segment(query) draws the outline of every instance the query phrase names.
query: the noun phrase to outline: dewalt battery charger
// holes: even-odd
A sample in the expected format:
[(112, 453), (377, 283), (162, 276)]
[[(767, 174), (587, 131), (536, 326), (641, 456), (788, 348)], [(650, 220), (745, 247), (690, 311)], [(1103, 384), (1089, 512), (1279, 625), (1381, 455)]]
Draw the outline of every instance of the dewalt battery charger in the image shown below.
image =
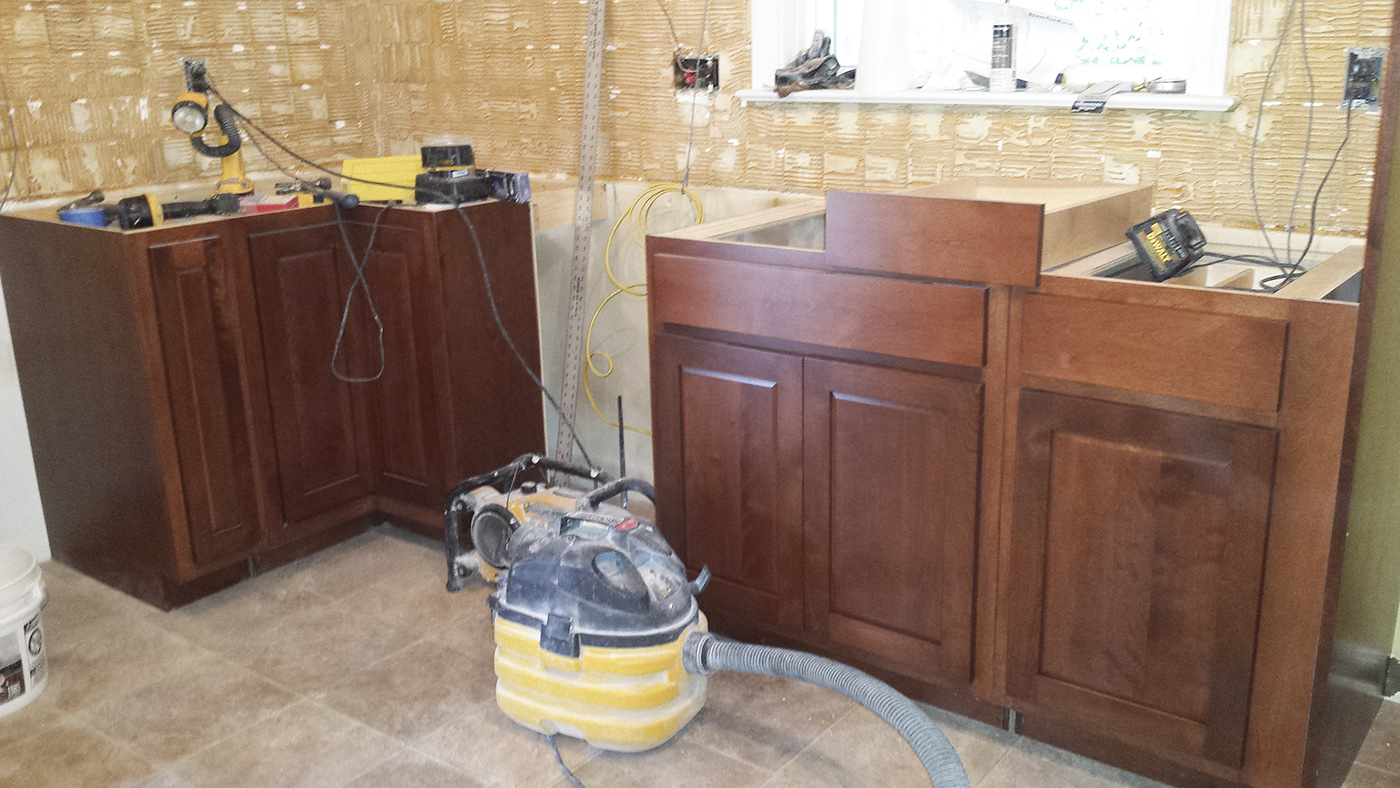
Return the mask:
[(1137, 250), (1139, 258), (1149, 267), (1155, 281), (1161, 282), (1171, 278), (1183, 269), (1203, 256), (1206, 244), (1206, 239), (1194, 219), (1187, 213), (1178, 209), (1170, 209), (1131, 228), (1126, 234)]

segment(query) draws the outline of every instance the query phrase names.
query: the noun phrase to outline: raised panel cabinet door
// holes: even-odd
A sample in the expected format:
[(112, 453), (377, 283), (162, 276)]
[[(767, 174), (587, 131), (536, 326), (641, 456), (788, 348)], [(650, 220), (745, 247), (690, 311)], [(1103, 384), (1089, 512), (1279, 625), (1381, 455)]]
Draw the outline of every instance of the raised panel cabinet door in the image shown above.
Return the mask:
[(1007, 694), (1039, 711), (1101, 735), (1157, 751), (1194, 756), (1230, 766), (1242, 764), (1277, 436), (1272, 430), (1146, 408), (1028, 390), (1021, 392), (1013, 506)]
[[(332, 225), (297, 228), (249, 235), (249, 242), (262, 334), (285, 520), (292, 524), (369, 494), (372, 487), (369, 434), (364, 411), (364, 383), (348, 383), (332, 374), (331, 364), (348, 291), (354, 277), (338, 230)], [(364, 377), (374, 374), (365, 353), (367, 315), (362, 314), (364, 299), (355, 299), (337, 366), (344, 377)]]
[(654, 380), (655, 458), (661, 528), (694, 572), (708, 565), (713, 579), (702, 596), (702, 606), (720, 621), (734, 621), (763, 631), (792, 634), (801, 632), (803, 546), (801, 518), (802, 463), (801, 402), (802, 358), (663, 334), (656, 337)]
[(147, 251), (173, 423), (189, 542), (195, 563), (205, 565), (239, 557), (258, 545), (262, 537), (256, 457), (248, 376), (250, 327), (240, 319), (238, 278), (224, 242), (218, 235), (150, 246)]
[(374, 456), (375, 490), (384, 495), (436, 509), (441, 507), (447, 489), (443, 478), (436, 396), (441, 385), (435, 380), (433, 357), (436, 343), (441, 341), (441, 331), (433, 321), (434, 298), (437, 292), (435, 262), (426, 258), (424, 237), (422, 229), (382, 225), (375, 229), (362, 210), (349, 230), (356, 258), (363, 260), (366, 248), (365, 280), (383, 331), (382, 357), (377, 325), (365, 305), (364, 290), (358, 290), (354, 313), (369, 337), (363, 353), (368, 378), (379, 374), (379, 379), (363, 386), (369, 397), (370, 417), (378, 448)]
[(921, 679), (936, 677), (961, 686), (971, 683), (982, 400), (982, 384), (920, 373), (811, 359), (804, 360), (804, 457), (807, 615), (812, 634), (841, 649), (861, 652), (887, 667)]

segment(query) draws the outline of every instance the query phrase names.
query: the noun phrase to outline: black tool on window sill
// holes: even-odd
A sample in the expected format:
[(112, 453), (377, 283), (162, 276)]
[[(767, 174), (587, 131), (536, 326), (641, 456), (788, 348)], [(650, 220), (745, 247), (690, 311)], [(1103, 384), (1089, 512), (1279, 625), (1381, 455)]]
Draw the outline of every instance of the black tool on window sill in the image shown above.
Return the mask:
[(1139, 258), (1150, 267), (1154, 279), (1159, 282), (1167, 280), (1203, 256), (1207, 240), (1191, 215), (1179, 209), (1171, 209), (1131, 228), (1126, 234), (1137, 250)]

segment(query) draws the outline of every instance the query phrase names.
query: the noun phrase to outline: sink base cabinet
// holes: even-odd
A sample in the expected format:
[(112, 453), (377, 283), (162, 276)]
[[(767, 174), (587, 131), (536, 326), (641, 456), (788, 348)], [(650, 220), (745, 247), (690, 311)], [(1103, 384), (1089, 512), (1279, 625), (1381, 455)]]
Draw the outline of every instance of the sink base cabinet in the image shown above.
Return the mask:
[[(235, 582), (252, 572), (295, 558), (385, 519), (429, 533), (441, 533), (441, 504), (451, 483), (545, 446), (540, 394), (501, 340), (488, 310), (460, 308), (484, 303), (479, 261), (461, 250), (457, 214), (364, 206), (346, 217), (346, 229), (383, 327), (383, 341), (362, 289), (343, 313), (355, 266), (330, 206), (122, 233), (9, 215), (0, 218), (0, 268), (50, 544), (57, 559), (158, 606), (173, 607)], [(539, 359), (534, 287), (532, 248), (529, 206), (489, 202), (466, 207), (481, 235), (495, 296), (526, 359)], [(508, 425), (494, 441), (481, 441), (482, 421)], [(331, 372), (342, 316), (346, 323), (336, 368), (349, 383)]]

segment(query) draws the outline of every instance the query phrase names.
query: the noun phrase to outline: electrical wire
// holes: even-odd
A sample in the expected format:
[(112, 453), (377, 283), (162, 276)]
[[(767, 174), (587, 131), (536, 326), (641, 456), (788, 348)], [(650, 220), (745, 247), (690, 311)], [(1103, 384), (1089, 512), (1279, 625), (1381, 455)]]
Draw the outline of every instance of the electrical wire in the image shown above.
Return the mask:
[(555, 735), (544, 734), (549, 743), (554, 759), (565, 778), (576, 788), (586, 788), (567, 766), (564, 762), (556, 742)]
[[(487, 302), (499, 332), (526, 374), (542, 393), (555, 412), (567, 427), (573, 440), (589, 467), (595, 466), (580, 438), (572, 420), (528, 363), (506, 328), (495, 300), (483, 249), (475, 226), (457, 198), (428, 189), (420, 189), (428, 194), (447, 201), (466, 225), (475, 248)], [(304, 165), (321, 172), (332, 175), (346, 181), (413, 191), (413, 187), (345, 175), (323, 166), (295, 152), (249, 119), (234, 107), (211, 83), (210, 91), (226, 105), (246, 126), (262, 136), (287, 155)], [(280, 171), (287, 172), (280, 165), (276, 165)]]
[(1264, 112), (1267, 100), (1269, 88), (1276, 70), (1278, 60), (1286, 42), (1294, 16), (1298, 0), (1292, 0), (1289, 5), (1279, 38), (1263, 82), (1250, 151), (1249, 165), (1251, 198), (1256, 218), (1272, 257), (1278, 260), (1278, 251), (1274, 246), (1264, 223), (1260, 207), (1257, 180), (1257, 154)]
[(10, 170), (4, 191), (0, 195), (0, 212), (2, 212), (5, 204), (10, 198), (17, 174), (17, 166), (19, 147), (13, 108), (4, 69), (0, 66), (0, 98), (3, 98), (11, 145)]
[[(1313, 136), (1315, 120), (1316, 90), (1316, 80), (1311, 67), (1306, 35), (1307, 17), (1306, 0), (1299, 0), (1299, 32), (1303, 63), (1309, 86), (1308, 121), (1302, 159), (1286, 231), (1286, 246), (1285, 259), (1292, 261), (1294, 221), (1302, 193)], [(1303, 262), (1299, 259), (1298, 266)]]
[(662, 12), (673, 38), (676, 48), (678, 52), (684, 48), (682, 44), (671, 15), (663, 0), (657, 0), (657, 4)]
[[(590, 374), (600, 379), (609, 377), (614, 369), (614, 360), (608, 353), (592, 350), (592, 337), (598, 320), (605, 307), (617, 297), (623, 295), (642, 297), (647, 295), (646, 282), (623, 283), (614, 272), (612, 265), (612, 251), (618, 231), (626, 224), (634, 242), (644, 247), (649, 228), (650, 211), (657, 201), (668, 194), (679, 193), (690, 199), (696, 224), (703, 222), (705, 215), (702, 201), (697, 193), (679, 184), (669, 183), (653, 185), (642, 192), (628, 207), (612, 228), (604, 249), (604, 270), (614, 289), (595, 309), (586, 331), (584, 348), (586, 363), (583, 373), (583, 387), (588, 401), (597, 417), (612, 427), (622, 426), (604, 414), (597, 401), (591, 386)], [(646, 436), (653, 435), (650, 430), (629, 425), (622, 428)], [(606, 368), (600, 367), (595, 359), (605, 362)]]
[[(690, 118), (685, 163), (685, 169), (681, 184), (682, 188), (688, 188), (692, 164), (693, 144), (695, 126), (696, 110), (700, 91), (696, 89), (692, 94)], [(698, 44), (696, 52), (697, 58), (702, 57), (704, 52), (704, 44), (710, 0), (705, 0), (702, 12), (702, 17)]]
[[(355, 273), (355, 278), (348, 291), (331, 359), (331, 371), (336, 378), (346, 383), (365, 383), (377, 381), (383, 376), (387, 361), (384, 342), (384, 325), (376, 307), (365, 274), (382, 219), (392, 206), (387, 204), (375, 214), (368, 242), (362, 256), (357, 257), (354, 251), (341, 207), (335, 203), (336, 222)], [(341, 373), (337, 368), (337, 362), (347, 329), (348, 321), (357, 287), (361, 289), (377, 329), (380, 362), (378, 371), (371, 377), (357, 377)]]

